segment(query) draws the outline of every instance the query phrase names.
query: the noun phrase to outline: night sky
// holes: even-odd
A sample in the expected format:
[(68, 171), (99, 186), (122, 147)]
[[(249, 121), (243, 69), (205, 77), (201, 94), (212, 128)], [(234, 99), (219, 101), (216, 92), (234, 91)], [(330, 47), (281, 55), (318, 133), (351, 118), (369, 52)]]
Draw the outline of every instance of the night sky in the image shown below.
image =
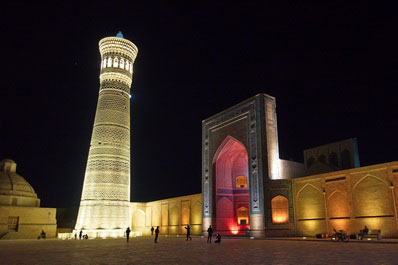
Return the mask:
[(120, 29), (125, 37), (137, 45), (139, 52), (134, 65), (131, 107), (132, 163), (132, 201), (146, 201), (201, 192), (201, 121), (206, 118), (259, 93), (267, 93), (277, 98), (280, 157), (302, 162), (304, 149), (352, 137), (358, 137), (361, 166), (398, 160), (398, 66), (396, 9), (391, 7), (381, 12), (371, 10), (366, 1), (351, 2), (334, 0), (315, 3), (301, 3), (294, 1), (289, 4), (247, 3), (240, 1), (240, 5), (233, 5), (231, 1), (191, 1), (158, 4), (153, 1), (123, 4), (110, 1), (106, 4), (72, 4), (66, 0), (61, 3), (53, 1), (51, 5), (29, 4), (17, 1), (1, 5), (0, 44), (2, 53), (0, 99), (0, 158), (13, 158), (18, 164), (17, 170), (34, 188), (45, 207), (75, 207), (79, 205), (98, 95), (99, 85), (100, 57), (97, 43), (101, 38), (115, 35)]

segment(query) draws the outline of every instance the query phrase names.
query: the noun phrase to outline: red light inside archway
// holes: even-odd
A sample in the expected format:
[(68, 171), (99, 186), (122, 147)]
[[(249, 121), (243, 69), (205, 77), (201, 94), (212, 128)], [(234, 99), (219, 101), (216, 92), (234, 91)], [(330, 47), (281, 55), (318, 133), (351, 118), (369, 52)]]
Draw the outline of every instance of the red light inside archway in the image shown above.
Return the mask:
[(236, 234), (245, 233), (246, 229), (250, 227), (250, 215), (249, 211), (250, 207), (249, 196), (248, 154), (244, 145), (232, 137), (227, 137), (216, 153), (216, 159), (214, 160), (213, 167), (216, 179), (216, 225), (215, 229), (217, 232), (236, 235)]

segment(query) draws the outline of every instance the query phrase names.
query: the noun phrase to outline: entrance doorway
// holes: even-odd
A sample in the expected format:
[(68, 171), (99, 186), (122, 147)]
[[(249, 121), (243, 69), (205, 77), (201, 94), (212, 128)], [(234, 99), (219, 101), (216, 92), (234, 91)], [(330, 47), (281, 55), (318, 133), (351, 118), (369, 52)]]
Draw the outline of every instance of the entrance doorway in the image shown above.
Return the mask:
[(215, 154), (213, 162), (213, 176), (215, 176), (215, 194), (216, 214), (215, 231), (225, 234), (241, 234), (245, 233), (246, 229), (250, 227), (250, 215), (249, 186), (248, 163), (248, 154), (244, 145), (240, 142), (232, 137), (228, 136), (220, 146)]

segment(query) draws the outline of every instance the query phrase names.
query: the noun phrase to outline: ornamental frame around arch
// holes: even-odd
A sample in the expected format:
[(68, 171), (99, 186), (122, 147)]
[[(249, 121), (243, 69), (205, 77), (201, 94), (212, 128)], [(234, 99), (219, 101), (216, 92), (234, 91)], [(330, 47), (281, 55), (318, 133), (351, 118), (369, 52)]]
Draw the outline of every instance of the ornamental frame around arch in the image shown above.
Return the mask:
[(265, 94), (260, 94), (233, 107), (202, 121), (202, 185), (203, 211), (202, 209), (203, 218), (212, 218), (214, 213), (214, 195), (212, 189), (214, 177), (212, 173), (212, 161), (214, 154), (210, 152), (212, 145), (211, 134), (214, 129), (227, 125), (239, 120), (247, 118), (248, 129), (247, 138), (247, 144), (246, 148), (248, 153), (248, 160), (250, 167), (248, 176), (249, 180), (250, 206), (250, 214), (264, 214), (263, 185), (263, 155), (265, 154), (259, 138), (261, 135), (260, 129), (266, 128), (265, 119), (265, 114), (262, 112), (267, 104), (275, 104), (275, 98)]
[(329, 196), (328, 194), (327, 200), (329, 200), (334, 194), (339, 192), (340, 193), (344, 193), (340, 190), (336, 190), (338, 189), (334, 190)]
[(368, 177), (373, 178), (380, 181), (386, 185), (388, 188), (388, 183), (382, 179), (376, 176), (369, 174), (368, 174), (364, 176), (357, 181), (354, 185), (353, 189), (353, 193), (355, 192), (356, 188), (359, 184), (360, 183), (365, 179)]
[[(294, 212), (297, 219), (298, 213), (298, 208), (297, 210), (299, 203), (298, 205), (300, 193), (308, 186), (310, 186), (314, 188), (316, 190), (322, 195), (323, 195), (323, 191), (321, 190), (317, 187), (311, 183), (306, 183), (303, 187), (302, 186), (296, 194), (295, 199), (295, 203), (297, 205), (293, 208), (295, 209)], [(323, 196), (323, 204), (325, 204), (325, 199)], [(325, 217), (327, 213), (325, 211)]]
[(300, 194), (302, 191), (303, 190), (308, 186), (311, 186), (317, 190), (322, 194), (322, 190), (321, 190), (314, 185), (310, 183), (306, 183), (303, 187), (300, 188), (296, 195), (296, 201), (298, 201), (298, 198)]
[[(328, 218), (331, 218), (329, 214), (330, 210), (330, 199), (337, 193), (343, 194), (346, 198), (347, 200), (349, 196), (347, 192), (342, 192), (344, 191), (338, 190), (334, 190), (331, 194), (327, 196), (326, 200), (327, 208), (327, 214)], [(348, 215), (352, 214), (352, 206), (351, 204), (347, 202), (348, 211)], [(345, 196), (344, 194), (345, 193)]]
[(352, 195), (353, 208), (353, 212), (356, 217), (357, 215), (357, 204), (355, 196), (356, 190), (358, 185), (362, 182), (369, 177), (369, 178), (373, 178), (379, 181), (385, 185), (388, 189), (389, 186), (387, 182), (379, 177), (369, 174), (367, 174), (361, 178), (354, 184), (351, 195)]

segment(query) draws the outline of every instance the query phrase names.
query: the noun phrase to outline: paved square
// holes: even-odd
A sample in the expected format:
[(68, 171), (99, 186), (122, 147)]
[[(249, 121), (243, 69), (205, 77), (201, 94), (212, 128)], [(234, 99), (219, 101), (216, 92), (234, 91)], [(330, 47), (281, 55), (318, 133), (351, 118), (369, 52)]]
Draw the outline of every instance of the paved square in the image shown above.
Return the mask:
[(58, 264), (190, 264), (321, 264), (398, 264), (398, 244), (365, 243), (302, 242), (292, 241), (270, 240), (224, 239), (221, 244), (207, 244), (205, 239), (195, 238), (187, 243), (184, 238), (160, 237), (159, 243), (153, 244), (153, 238), (147, 237), (135, 237), (127, 244), (124, 239), (68, 240), (0, 240), (0, 264), (4, 265), (15, 264), (43, 264), (47, 265)]

